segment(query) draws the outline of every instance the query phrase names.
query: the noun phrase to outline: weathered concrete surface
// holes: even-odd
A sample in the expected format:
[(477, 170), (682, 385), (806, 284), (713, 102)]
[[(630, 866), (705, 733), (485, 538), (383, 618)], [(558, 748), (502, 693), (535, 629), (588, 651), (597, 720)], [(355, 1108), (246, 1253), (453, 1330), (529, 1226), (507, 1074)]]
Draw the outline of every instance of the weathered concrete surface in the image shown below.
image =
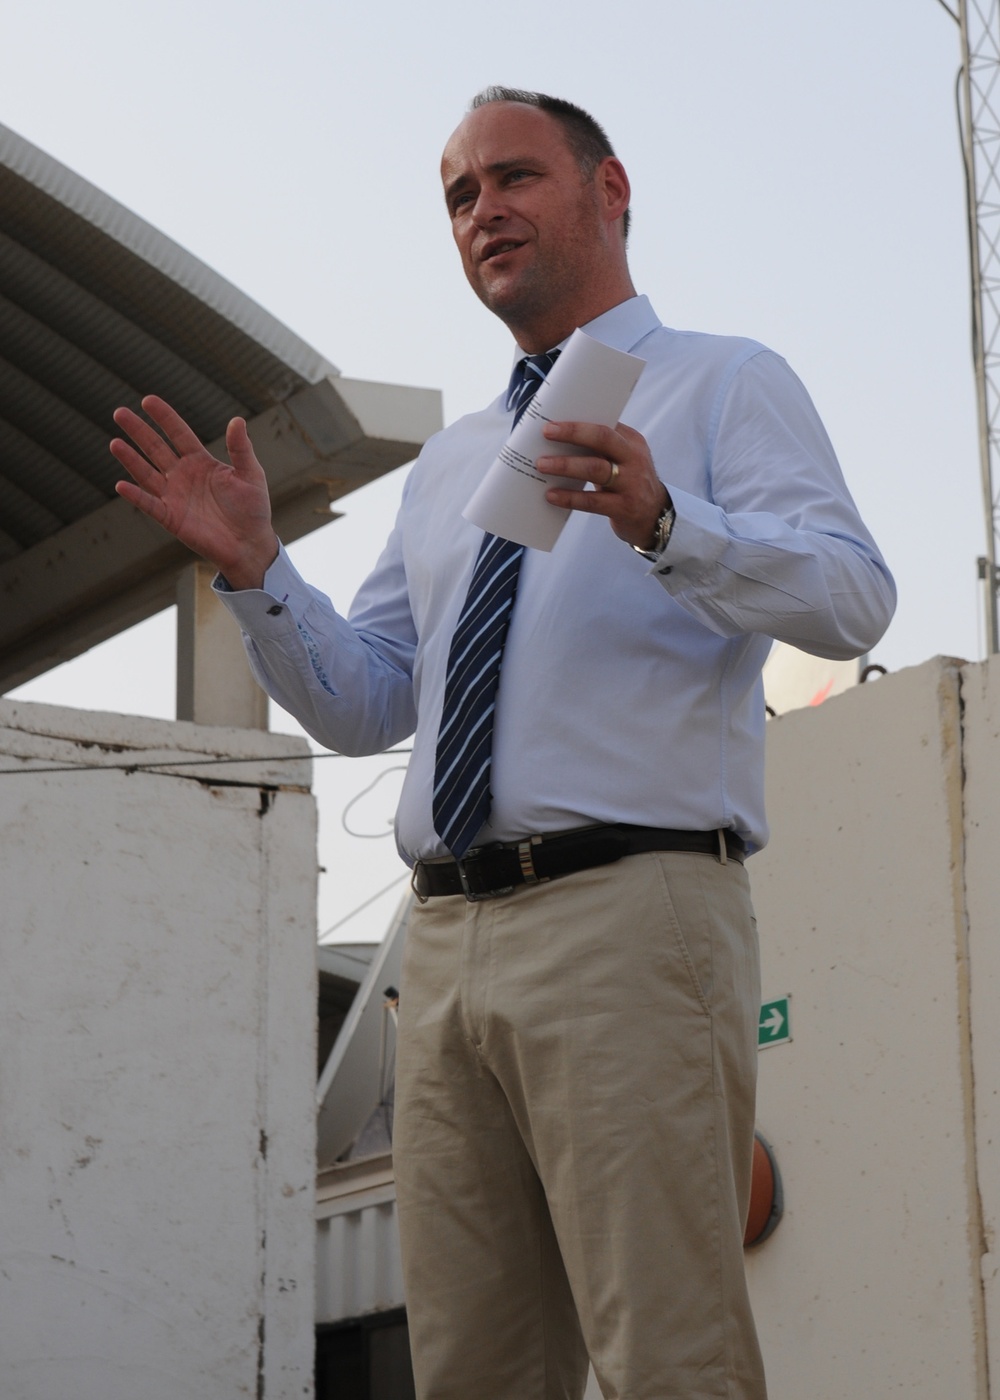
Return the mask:
[[(315, 828), (303, 750), (283, 737), (68, 712), (0, 703), (0, 769), (33, 769), (0, 777), (3, 979), (0, 983), (0, 1397), (10, 1400), (183, 1400), (258, 1394), (272, 1400), (310, 1394), (313, 1314)], [(765, 999), (791, 993), (793, 1041), (761, 1053), (758, 1124), (775, 1148), (785, 1185), (786, 1219), (747, 1262), (774, 1400), (986, 1399), (1000, 1374), (1000, 1016), (1000, 863), (1000, 663), (972, 667), (939, 659), (770, 722), (768, 734), (772, 844), (750, 864), (761, 935)], [(163, 760), (169, 772), (40, 773), (41, 767), (137, 762)], [(262, 757), (254, 764), (198, 767), (205, 753)]]
[[(284, 1400), (312, 1394), (315, 1011), (315, 816), (304, 744), (284, 737), (0, 702), (0, 878), (4, 892), (0, 992), (0, 1394), (7, 1400), (196, 1400), (245, 1396)], [(165, 762), (154, 772), (86, 767)], [(205, 757), (250, 758), (254, 761), (204, 767)]]
[(1000, 658), (992, 658), (989, 663), (963, 671), (964, 838), (965, 842), (964, 890), (969, 937), (968, 966), (973, 1081), (975, 1169), (981, 1216), (981, 1260), (990, 1373), (994, 1395), (1000, 1392), (1000, 1199), (1000, 858)]
[[(987, 1311), (996, 1324), (995, 1260), (985, 1253), (1000, 1209), (1000, 1168), (987, 1143), (996, 1137), (1000, 1064), (996, 1009), (998, 984), (996, 834), (1000, 829), (1000, 669), (935, 660), (773, 721), (768, 726), (768, 773), (772, 842), (750, 865), (762, 945), (764, 999), (791, 993), (793, 1042), (761, 1051), (758, 1125), (775, 1148), (785, 1184), (786, 1216), (773, 1237), (747, 1258), (773, 1400), (849, 1400), (905, 1394), (910, 1400), (981, 1400), (990, 1393), (985, 1326)], [(985, 1295), (980, 1277), (985, 1257), (990, 1285)]]

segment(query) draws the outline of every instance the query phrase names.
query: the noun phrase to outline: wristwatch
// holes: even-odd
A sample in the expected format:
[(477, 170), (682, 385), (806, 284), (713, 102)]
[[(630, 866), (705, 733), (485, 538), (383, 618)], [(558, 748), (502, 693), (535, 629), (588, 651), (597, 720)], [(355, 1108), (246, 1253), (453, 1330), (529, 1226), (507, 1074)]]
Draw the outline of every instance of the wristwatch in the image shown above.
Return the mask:
[(656, 562), (667, 546), (674, 525), (676, 513), (673, 504), (668, 495), (666, 504), (657, 519), (654, 529), (652, 548), (646, 549), (636, 545), (631, 546), (634, 551), (650, 562)]

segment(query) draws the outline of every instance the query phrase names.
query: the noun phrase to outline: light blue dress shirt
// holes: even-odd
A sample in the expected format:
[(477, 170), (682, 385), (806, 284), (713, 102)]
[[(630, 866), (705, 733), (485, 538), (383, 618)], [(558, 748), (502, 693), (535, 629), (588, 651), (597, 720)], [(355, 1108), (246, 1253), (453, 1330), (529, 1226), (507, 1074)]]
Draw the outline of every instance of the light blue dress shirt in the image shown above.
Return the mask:
[[(662, 326), (644, 296), (623, 303), (584, 327), (591, 336), (648, 362), (623, 418), (644, 435), (677, 511), (667, 551), (652, 566), (616, 537), (603, 517), (573, 513), (552, 553), (527, 550), (501, 672), (495, 724), (491, 815), (478, 843), (608, 822), (697, 830), (733, 828), (756, 850), (767, 840), (763, 787), (765, 709), (760, 671), (774, 637), (826, 658), (851, 658), (871, 649), (887, 627), (896, 601), (893, 581), (847, 490), (834, 451), (804, 388), (782, 359), (754, 341), (673, 331)], [(397, 841), (405, 860), (447, 855), (430, 819), (434, 759), (449, 646), (483, 534), (461, 512), (510, 433), (504, 394), (486, 409), (463, 418), (428, 441), (409, 475), (397, 521), (382, 556), (345, 619), (298, 575), (282, 550), (259, 590), (219, 593), (243, 629), (251, 665), (258, 681), (322, 743), (348, 754), (371, 754), (416, 734), (397, 816)]]

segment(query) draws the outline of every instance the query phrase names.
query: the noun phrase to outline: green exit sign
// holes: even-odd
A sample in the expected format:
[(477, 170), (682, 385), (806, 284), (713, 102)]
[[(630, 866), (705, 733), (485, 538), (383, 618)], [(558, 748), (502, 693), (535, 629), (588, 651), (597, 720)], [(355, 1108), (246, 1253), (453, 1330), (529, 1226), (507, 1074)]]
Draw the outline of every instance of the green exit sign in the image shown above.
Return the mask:
[(787, 996), (764, 1002), (761, 1007), (758, 1025), (758, 1048), (787, 1042), (791, 1040), (790, 1013), (790, 996)]

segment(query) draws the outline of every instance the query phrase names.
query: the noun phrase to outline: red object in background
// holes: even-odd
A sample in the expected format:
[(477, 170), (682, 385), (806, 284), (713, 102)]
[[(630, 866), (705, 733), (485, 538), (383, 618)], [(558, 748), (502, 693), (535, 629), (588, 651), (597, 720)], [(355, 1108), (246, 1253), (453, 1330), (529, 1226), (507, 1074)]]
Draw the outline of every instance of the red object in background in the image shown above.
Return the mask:
[(783, 1192), (780, 1174), (770, 1146), (759, 1132), (755, 1132), (753, 1154), (750, 1204), (743, 1242), (745, 1248), (759, 1244), (768, 1238), (779, 1222), (783, 1213)]

